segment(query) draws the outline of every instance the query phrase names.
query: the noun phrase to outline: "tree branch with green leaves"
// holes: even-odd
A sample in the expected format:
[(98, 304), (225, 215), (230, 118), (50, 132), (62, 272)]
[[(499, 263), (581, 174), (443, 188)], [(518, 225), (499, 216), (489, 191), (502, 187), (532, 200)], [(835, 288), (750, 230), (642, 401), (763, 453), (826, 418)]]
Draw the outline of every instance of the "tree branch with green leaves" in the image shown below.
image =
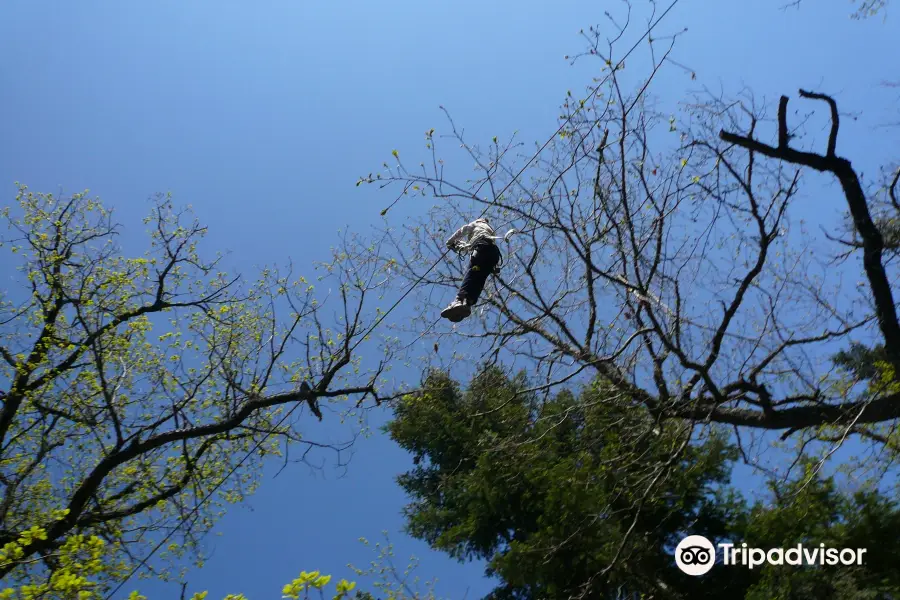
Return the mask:
[[(350, 251), (347, 237), (311, 279), (295, 274), (293, 267), (264, 269), (255, 282), (224, 272), (222, 256), (205, 259), (198, 248), (207, 231), (188, 209), (177, 209), (168, 195), (156, 196), (145, 224), (150, 234), (150, 249), (142, 256), (129, 258), (118, 242), (124, 235), (111, 210), (85, 192), (61, 198), (19, 187), (17, 208), (3, 209), (11, 232), (1, 243), (18, 265), (18, 287), (7, 288), (0, 307), (0, 381), (4, 391), (0, 413), (0, 546), (16, 542), (21, 532), (38, 526), (44, 535), (29, 542), (14, 560), (0, 561), (0, 577), (20, 582), (53, 567), (60, 544), (76, 535), (97, 536), (125, 563), (134, 564), (163, 536), (177, 534), (161, 555), (174, 560), (188, 553), (200, 557), (200, 540), (228, 504), (240, 501), (259, 484), (259, 467), (268, 456), (288, 457), (291, 446), (305, 447), (301, 461), (313, 450), (337, 452), (338, 460), (351, 443), (323, 444), (307, 439), (305, 411), (322, 418), (324, 411), (351, 413), (369, 401), (380, 402), (379, 382), (391, 358), (391, 343), (369, 335), (385, 274)], [(313, 282), (332, 288), (324, 300)], [(369, 359), (364, 363), (358, 350), (365, 339)]]

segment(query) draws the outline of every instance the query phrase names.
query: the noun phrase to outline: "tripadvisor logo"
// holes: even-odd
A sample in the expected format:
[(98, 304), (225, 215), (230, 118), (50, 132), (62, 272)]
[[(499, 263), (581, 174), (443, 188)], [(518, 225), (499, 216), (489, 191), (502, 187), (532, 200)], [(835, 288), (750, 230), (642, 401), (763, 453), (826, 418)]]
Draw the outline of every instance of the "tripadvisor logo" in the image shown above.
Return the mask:
[[(721, 543), (717, 545), (721, 553), (721, 566), (742, 566), (752, 569), (766, 564), (771, 565), (810, 566), (861, 565), (867, 549), (857, 548), (831, 548), (822, 543), (817, 546), (808, 547), (801, 544), (788, 548), (773, 548), (768, 550), (750, 547), (746, 544)], [(692, 576), (702, 575), (710, 571), (716, 563), (716, 548), (705, 536), (691, 535), (683, 539), (675, 549), (675, 563), (681, 571)]]
[(680, 570), (689, 575), (698, 576), (707, 573), (715, 563), (716, 554), (714, 545), (704, 536), (692, 535), (683, 539), (675, 549), (675, 561)]

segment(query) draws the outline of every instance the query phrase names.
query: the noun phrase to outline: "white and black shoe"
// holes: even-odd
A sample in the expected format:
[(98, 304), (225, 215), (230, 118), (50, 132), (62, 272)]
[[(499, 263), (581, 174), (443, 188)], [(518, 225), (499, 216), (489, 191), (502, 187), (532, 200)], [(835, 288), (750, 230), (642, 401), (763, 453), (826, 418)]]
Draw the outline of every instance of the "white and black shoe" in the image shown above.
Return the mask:
[(471, 307), (465, 302), (457, 298), (446, 308), (441, 312), (441, 316), (454, 323), (460, 322), (471, 314)]

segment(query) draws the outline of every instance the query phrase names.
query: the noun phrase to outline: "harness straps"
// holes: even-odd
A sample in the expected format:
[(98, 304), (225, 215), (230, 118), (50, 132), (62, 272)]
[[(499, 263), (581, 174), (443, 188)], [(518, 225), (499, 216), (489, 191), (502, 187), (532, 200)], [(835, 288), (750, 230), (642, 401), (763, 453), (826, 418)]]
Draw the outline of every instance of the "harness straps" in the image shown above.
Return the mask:
[(510, 229), (502, 236), (496, 236), (478, 235), (465, 242), (458, 242), (454, 245), (453, 250), (460, 254), (466, 253), (472, 250), (481, 242), (489, 240), (492, 241), (497, 241), (502, 240), (508, 242), (511, 237), (519, 231), (515, 229)]

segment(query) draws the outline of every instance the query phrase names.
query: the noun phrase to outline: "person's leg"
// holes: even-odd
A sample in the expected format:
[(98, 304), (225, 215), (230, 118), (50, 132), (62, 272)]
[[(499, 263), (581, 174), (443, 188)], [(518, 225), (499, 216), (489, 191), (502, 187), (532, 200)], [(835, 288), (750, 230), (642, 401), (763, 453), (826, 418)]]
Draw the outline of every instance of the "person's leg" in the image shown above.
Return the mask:
[(465, 302), (470, 306), (474, 306), (477, 302), (489, 276), (493, 271), (500, 259), (499, 250), (493, 243), (476, 246), (470, 261), (470, 266), (464, 279), (457, 297)]
[(471, 308), (477, 301), (485, 285), (488, 275), (493, 272), (500, 259), (499, 249), (493, 244), (485, 244), (476, 247), (470, 260), (470, 264), (462, 283), (456, 299), (446, 308), (442, 311), (441, 316), (455, 323), (464, 319), (471, 314)]
[(454, 323), (460, 322), (471, 314), (470, 304), (467, 302), (466, 297), (471, 295), (478, 287), (478, 276), (479, 270), (476, 260), (477, 250), (473, 252), (470, 259), (470, 263), (456, 297), (441, 313), (441, 316)]
[(469, 268), (460, 287), (457, 297), (460, 300), (465, 302), (470, 306), (476, 303), (485, 285), (488, 273), (484, 267), (473, 263)]

